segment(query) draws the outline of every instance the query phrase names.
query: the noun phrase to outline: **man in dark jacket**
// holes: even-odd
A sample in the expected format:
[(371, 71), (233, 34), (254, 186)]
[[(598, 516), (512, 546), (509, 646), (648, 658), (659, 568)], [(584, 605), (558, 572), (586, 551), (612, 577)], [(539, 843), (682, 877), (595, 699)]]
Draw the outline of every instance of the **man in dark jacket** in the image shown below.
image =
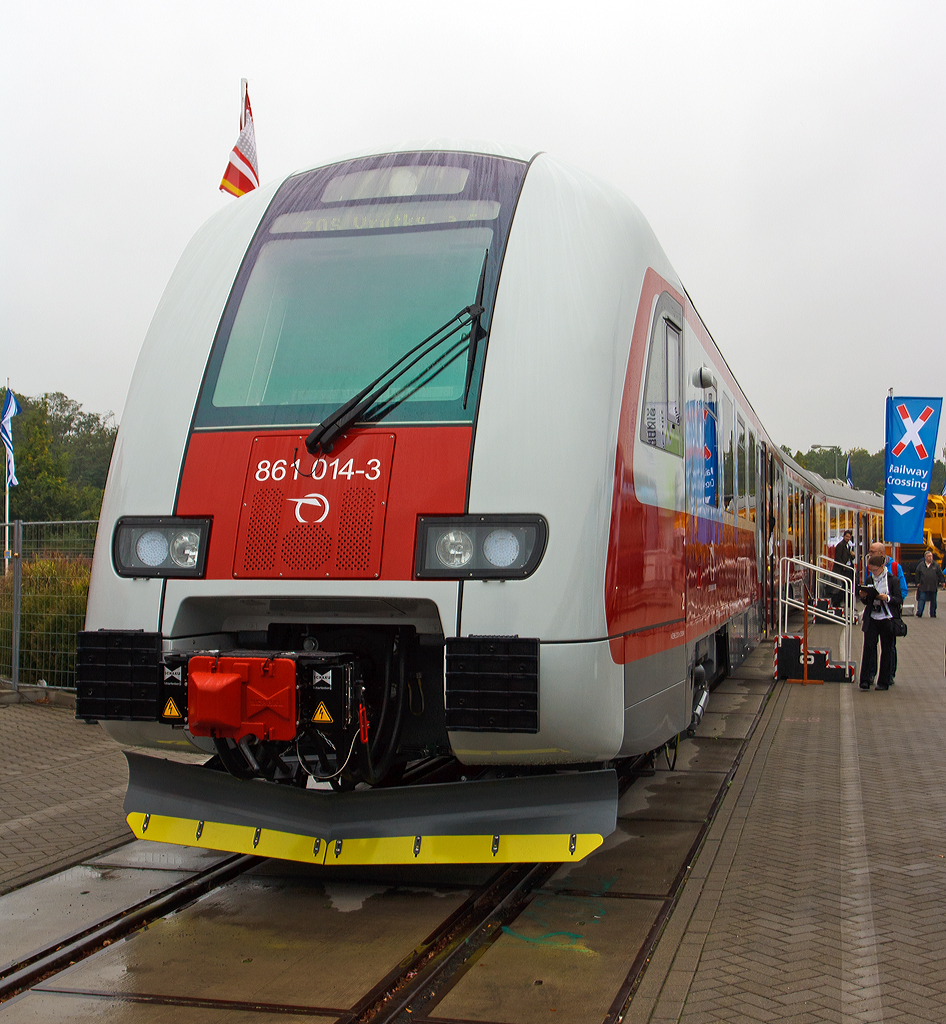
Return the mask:
[[(852, 546), (852, 530), (844, 530), (842, 540), (835, 545), (833, 571), (837, 574), (848, 577), (853, 587), (854, 577), (854, 564)], [(843, 589), (836, 588), (831, 601), (832, 605), (837, 608), (841, 606), (843, 595)]]
[(945, 584), (944, 575), (939, 565), (933, 558), (932, 550), (927, 550), (922, 561), (917, 564), (914, 573), (917, 593), (916, 610), (916, 618), (922, 617), (926, 604), (930, 604), (930, 618), (935, 618), (937, 609), (937, 588)]

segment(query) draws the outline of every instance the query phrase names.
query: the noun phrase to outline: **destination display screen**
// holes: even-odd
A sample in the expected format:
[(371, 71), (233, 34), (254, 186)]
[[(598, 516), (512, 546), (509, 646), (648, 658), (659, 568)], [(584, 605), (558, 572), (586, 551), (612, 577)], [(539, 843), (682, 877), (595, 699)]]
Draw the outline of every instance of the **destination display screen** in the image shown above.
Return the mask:
[(350, 206), (335, 210), (318, 209), (278, 216), (270, 230), (274, 234), (396, 229), (465, 222), (494, 220), (499, 216), (500, 202), (485, 200), (457, 200), (453, 201), (428, 201)]
[(388, 166), (342, 174), (331, 178), (321, 195), (321, 202), (326, 203), (396, 197), (439, 195), (458, 195), (465, 190), (470, 173), (470, 167), (434, 163)]

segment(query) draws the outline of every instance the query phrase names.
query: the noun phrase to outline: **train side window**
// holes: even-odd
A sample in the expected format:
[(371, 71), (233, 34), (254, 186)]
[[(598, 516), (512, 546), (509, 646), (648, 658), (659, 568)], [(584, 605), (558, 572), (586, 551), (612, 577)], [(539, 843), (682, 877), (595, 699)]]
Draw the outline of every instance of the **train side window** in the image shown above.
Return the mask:
[(741, 417), (737, 417), (737, 500), (738, 516), (747, 518), (748, 492), (747, 482), (748, 472), (748, 463), (746, 445), (746, 435), (745, 426)]
[(703, 429), (703, 500), (705, 505), (715, 507), (719, 505), (718, 440), (718, 411), (716, 389), (711, 387), (704, 391)]
[(667, 399), (668, 423), (679, 431), (681, 420), (681, 402), (680, 398), (681, 382), (680, 368), (681, 362), (680, 353), (682, 332), (679, 327), (668, 319), (665, 323), (665, 327), (668, 393)]
[(732, 400), (723, 392), (720, 397), (721, 418), (720, 423), (720, 446), (722, 451), (723, 473), (723, 507), (727, 512), (735, 513), (735, 484), (734, 419), (734, 408)]
[(749, 517), (754, 523), (757, 518), (756, 502), (757, 498), (758, 454), (757, 442), (754, 432), (750, 430), (747, 462), (746, 464)]
[(682, 419), (682, 377), (681, 373), (682, 307), (666, 293), (658, 299), (651, 338), (641, 425), (641, 439), (649, 445), (682, 457), (684, 453), (684, 443)]

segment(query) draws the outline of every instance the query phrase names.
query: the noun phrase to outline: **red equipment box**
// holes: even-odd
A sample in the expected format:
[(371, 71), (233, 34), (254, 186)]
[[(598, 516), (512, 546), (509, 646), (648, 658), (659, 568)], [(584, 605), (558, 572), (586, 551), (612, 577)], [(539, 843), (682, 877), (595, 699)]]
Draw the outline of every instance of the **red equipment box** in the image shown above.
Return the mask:
[(188, 726), (193, 735), (238, 739), (252, 734), (261, 740), (292, 741), (297, 733), (296, 706), (296, 666), (294, 661), (284, 658), (198, 655), (191, 658), (188, 664)]

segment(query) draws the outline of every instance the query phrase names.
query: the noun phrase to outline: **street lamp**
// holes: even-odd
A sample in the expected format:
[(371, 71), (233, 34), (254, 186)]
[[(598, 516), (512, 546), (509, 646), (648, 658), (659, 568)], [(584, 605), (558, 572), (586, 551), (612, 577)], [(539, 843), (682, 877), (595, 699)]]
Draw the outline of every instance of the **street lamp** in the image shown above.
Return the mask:
[(838, 458), (841, 450), (839, 446), (835, 445), (828, 446), (815, 444), (810, 446), (812, 450), (830, 451), (834, 451), (835, 455), (835, 479), (839, 479), (838, 474)]

